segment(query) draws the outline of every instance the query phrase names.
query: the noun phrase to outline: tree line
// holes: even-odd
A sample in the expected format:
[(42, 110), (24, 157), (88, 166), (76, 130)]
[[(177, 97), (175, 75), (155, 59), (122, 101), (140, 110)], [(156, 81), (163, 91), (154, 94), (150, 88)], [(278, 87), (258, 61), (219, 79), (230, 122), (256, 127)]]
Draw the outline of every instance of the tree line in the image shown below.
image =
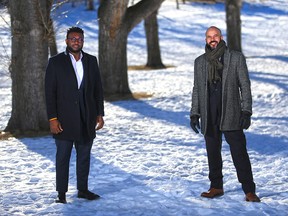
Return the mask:
[[(56, 3), (52, 0), (9, 0), (7, 4), (11, 22), (11, 34), (12, 38), (11, 53), (11, 66), (9, 67), (12, 83), (12, 107), (11, 116), (5, 131), (13, 133), (15, 135), (34, 135), (39, 133), (48, 131), (48, 125), (45, 106), (44, 85), (44, 81), (45, 71), (49, 55), (57, 53), (53, 23), (51, 16), (52, 5)], [(161, 59), (161, 54), (159, 44), (158, 32), (157, 13), (164, 0), (139, 0), (131, 3), (129, 0), (99, 0), (98, 6), (99, 31), (98, 44), (100, 68), (103, 84), (105, 97), (110, 98), (133, 97), (128, 84), (127, 45), (128, 36), (132, 29), (143, 20), (147, 39), (147, 66), (154, 68), (166, 68)], [(241, 0), (226, 0), (226, 14), (228, 46), (237, 50), (241, 51), (241, 23), (240, 18)], [(94, 4), (93, 0), (86, 0), (87, 7), (94, 10)]]

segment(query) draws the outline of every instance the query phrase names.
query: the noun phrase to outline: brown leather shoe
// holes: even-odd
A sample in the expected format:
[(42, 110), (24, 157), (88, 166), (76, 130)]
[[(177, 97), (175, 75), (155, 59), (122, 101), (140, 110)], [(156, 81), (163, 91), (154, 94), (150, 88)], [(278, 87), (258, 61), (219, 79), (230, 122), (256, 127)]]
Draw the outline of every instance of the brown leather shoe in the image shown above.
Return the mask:
[(246, 194), (246, 201), (251, 202), (260, 202), (260, 198), (254, 193), (250, 192)]
[(222, 189), (210, 188), (208, 192), (204, 192), (200, 194), (202, 195), (200, 196), (208, 198), (213, 198), (221, 196), (224, 194), (224, 190)]

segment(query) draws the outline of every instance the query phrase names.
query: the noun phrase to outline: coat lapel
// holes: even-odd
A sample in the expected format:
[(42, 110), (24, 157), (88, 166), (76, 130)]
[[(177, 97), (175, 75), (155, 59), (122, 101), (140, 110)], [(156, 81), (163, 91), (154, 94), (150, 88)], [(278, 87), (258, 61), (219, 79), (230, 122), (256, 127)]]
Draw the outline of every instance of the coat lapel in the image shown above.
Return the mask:
[(68, 52), (66, 50), (65, 53), (65, 63), (67, 66), (68, 71), (67, 71), (70, 77), (71, 75), (74, 79), (74, 86), (75, 84), (78, 89), (78, 84), (77, 79), (74, 68), (72, 64), (71, 58)]
[(208, 66), (208, 62), (206, 58), (206, 54), (204, 54), (204, 59), (203, 57), (204, 62), (202, 70), (203, 70), (204, 76), (204, 80), (203, 80), (205, 85), (207, 86), (208, 78), (208, 73), (209, 69)]
[(88, 62), (88, 58), (82, 50), (83, 57), (82, 58), (83, 70), (83, 74), (84, 88), (85, 95), (87, 91), (88, 77), (88, 73), (89, 69), (88, 64), (89, 66)]

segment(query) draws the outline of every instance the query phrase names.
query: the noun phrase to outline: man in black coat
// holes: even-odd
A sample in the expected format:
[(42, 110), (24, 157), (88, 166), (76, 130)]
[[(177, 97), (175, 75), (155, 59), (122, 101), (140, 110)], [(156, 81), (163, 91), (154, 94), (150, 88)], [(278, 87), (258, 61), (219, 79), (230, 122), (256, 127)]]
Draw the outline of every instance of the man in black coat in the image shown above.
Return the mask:
[(53, 135), (57, 147), (56, 162), (56, 189), (58, 192), (58, 198), (55, 202), (66, 203), (66, 193), (68, 190), (69, 168), (69, 163), (73, 146), (75, 145), (77, 156), (77, 180), (78, 198), (84, 198), (90, 200), (98, 199), (100, 196), (88, 190), (88, 178), (90, 166), (90, 157), (93, 141), (96, 136), (96, 131), (102, 128), (104, 124), (103, 115), (104, 117), (104, 104), (102, 84), (98, 65), (97, 58), (82, 51), (84, 40), (84, 31), (80, 28), (76, 27), (72, 27), (67, 30), (66, 41), (67, 46), (66, 51), (50, 58), (47, 66), (45, 80), (45, 88), (47, 113), (50, 125), (50, 130)]

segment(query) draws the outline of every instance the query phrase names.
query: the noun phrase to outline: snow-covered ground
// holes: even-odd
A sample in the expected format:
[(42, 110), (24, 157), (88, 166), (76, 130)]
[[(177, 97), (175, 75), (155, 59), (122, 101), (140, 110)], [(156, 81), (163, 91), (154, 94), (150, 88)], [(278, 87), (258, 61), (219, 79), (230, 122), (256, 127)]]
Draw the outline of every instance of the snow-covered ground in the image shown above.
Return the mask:
[[(207, 160), (203, 137), (193, 133), (189, 126), (189, 113), (190, 109), (194, 59), (204, 52), (204, 34), (207, 27), (215, 25), (221, 28), (226, 36), (225, 9), (223, 4), (205, 4), (193, 3), (181, 4), (177, 11), (175, 1), (165, 1), (160, 9), (158, 18), (162, 59), (165, 64), (176, 66), (163, 70), (141, 71), (129, 71), (130, 88), (134, 92), (145, 92), (153, 94), (151, 98), (134, 101), (105, 102), (105, 128), (99, 132), (93, 146), (90, 177), (89, 181), (90, 189), (103, 197), (97, 201), (85, 201), (76, 197), (75, 154), (74, 150), (71, 160), (69, 190), (67, 194), (68, 205), (56, 204), (54, 200), (57, 194), (55, 190), (55, 148), (54, 141), (50, 136), (37, 138), (8, 139), (0, 141), (0, 216), (18, 215), (87, 215), (107, 216), (126, 215), (168, 216), (221, 215), (288, 215), (288, 95), (288, 51), (287, 47), (288, 37), (288, 2), (284, 0), (252, 0), (244, 3), (242, 11), (242, 40), (243, 52), (246, 56), (252, 84), (253, 104), (253, 112), (252, 125), (247, 132), (248, 148), (258, 192), (262, 203), (249, 203), (244, 201), (244, 195), (238, 182), (227, 143), (223, 141), (224, 196), (210, 200), (200, 197), (200, 193), (209, 188)], [(82, 5), (72, 9), (69, 4), (59, 9), (54, 11), (58, 48), (61, 52), (65, 47), (64, 40), (67, 28), (76, 23), (85, 30), (84, 50), (98, 56), (97, 27), (96, 12), (87, 12)], [(9, 63), (10, 47), (10, 35), (8, 26), (3, 20), (9, 21), (9, 17), (2, 8), (0, 15), (6, 19), (0, 19), (1, 36), (0, 95), (0, 129), (3, 130), (9, 119), (11, 110), (11, 81), (8, 76), (7, 67)], [(142, 22), (129, 34), (128, 57), (128, 65), (140, 65), (146, 63), (146, 48), (145, 35)]]

